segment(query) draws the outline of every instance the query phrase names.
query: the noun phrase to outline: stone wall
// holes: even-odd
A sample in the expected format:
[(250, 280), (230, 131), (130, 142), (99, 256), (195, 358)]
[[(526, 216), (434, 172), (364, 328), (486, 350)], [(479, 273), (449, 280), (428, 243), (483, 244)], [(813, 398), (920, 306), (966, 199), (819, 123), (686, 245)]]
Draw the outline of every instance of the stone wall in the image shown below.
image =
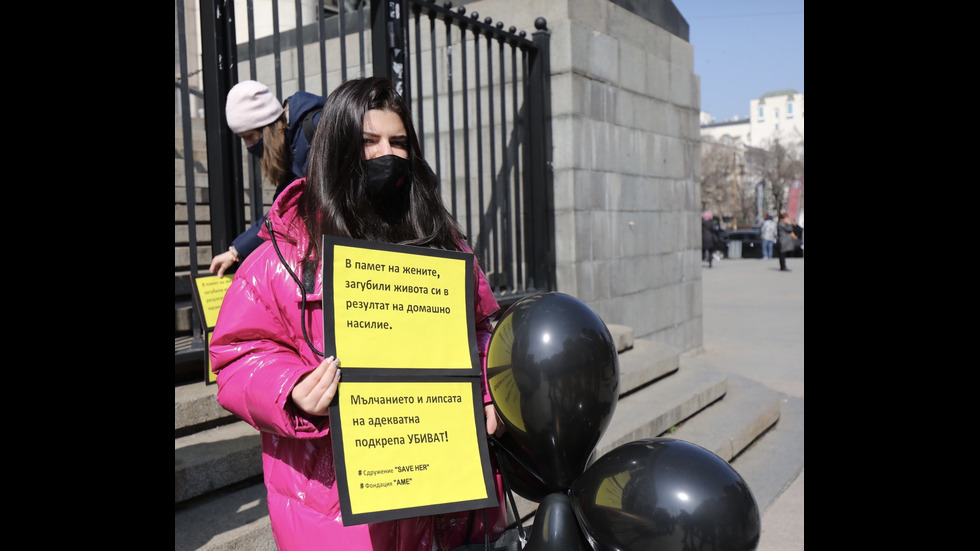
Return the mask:
[[(689, 351), (702, 347), (702, 313), (700, 235), (699, 139), (700, 79), (694, 72), (693, 46), (687, 41), (686, 22), (675, 34), (637, 14), (610, 0), (488, 0), (465, 4), (468, 11), (505, 15), (508, 26), (544, 16), (552, 34), (551, 49), (556, 245), (558, 290), (583, 300), (608, 323), (632, 326), (637, 338), (656, 340)], [(679, 15), (669, 0), (645, 2), (661, 7), (647, 11), (667, 13), (676, 28)]]

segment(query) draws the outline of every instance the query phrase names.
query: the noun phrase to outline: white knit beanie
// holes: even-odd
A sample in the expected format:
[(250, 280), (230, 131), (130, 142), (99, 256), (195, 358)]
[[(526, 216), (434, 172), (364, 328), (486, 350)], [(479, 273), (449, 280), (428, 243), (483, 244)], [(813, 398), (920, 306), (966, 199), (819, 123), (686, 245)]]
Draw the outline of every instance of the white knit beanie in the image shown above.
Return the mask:
[(237, 84), (228, 92), (226, 103), (226, 117), (228, 126), (236, 134), (263, 127), (273, 122), (279, 118), (283, 111), (282, 105), (264, 84), (253, 80), (247, 80)]

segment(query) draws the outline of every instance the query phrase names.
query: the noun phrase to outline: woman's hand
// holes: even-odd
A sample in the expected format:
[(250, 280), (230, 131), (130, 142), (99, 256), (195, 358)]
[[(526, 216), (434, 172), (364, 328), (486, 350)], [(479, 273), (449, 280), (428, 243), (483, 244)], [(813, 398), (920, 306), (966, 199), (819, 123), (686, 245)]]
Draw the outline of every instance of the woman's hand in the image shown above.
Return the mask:
[(328, 407), (336, 394), (341, 374), (339, 367), (339, 361), (331, 356), (324, 359), (317, 368), (301, 377), (292, 391), (290, 396), (296, 407), (308, 414), (318, 416), (328, 415)]
[(209, 268), (210, 273), (215, 274), (219, 277), (223, 276), (225, 271), (229, 269), (233, 264), (239, 260), (238, 253), (231, 247), (229, 250), (217, 255), (213, 258)]
[(486, 421), (486, 428), (487, 434), (499, 437), (505, 432), (505, 426), (496, 410), (495, 406), (491, 403), (484, 406)]

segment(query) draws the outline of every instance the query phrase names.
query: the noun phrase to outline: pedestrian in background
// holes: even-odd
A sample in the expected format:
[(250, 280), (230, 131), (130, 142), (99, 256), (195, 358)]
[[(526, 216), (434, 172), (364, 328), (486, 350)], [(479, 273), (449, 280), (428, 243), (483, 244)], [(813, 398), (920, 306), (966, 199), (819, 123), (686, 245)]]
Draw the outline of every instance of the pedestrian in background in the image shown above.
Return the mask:
[(781, 271), (790, 271), (786, 265), (786, 257), (791, 254), (795, 247), (794, 239), (797, 237), (793, 230), (793, 225), (789, 222), (787, 212), (780, 212), (777, 226), (778, 240), (778, 245), (779, 249), (778, 253), (780, 268)]
[[(500, 472), (494, 475), (498, 507), (438, 514), (344, 526), (335, 468), (329, 409), (341, 379), (340, 360), (324, 350), (325, 338), (324, 301), (334, 300), (329, 289), (323, 289), (323, 235), (472, 253), (466, 236), (443, 202), (436, 175), (426, 165), (408, 106), (387, 78), (370, 77), (343, 82), (328, 98), (311, 147), (308, 176), (287, 186), (274, 203), (261, 234), (266, 240), (241, 264), (223, 300), (209, 350), (218, 388), (216, 399), (220, 405), (260, 431), (268, 510), (276, 546), (281, 551), (341, 550), (346, 551), (418, 551), (447, 550), (498, 539), (507, 525)], [(498, 303), (478, 262), (473, 263), (471, 299), (474, 315), (468, 338), (477, 344), (482, 377), (483, 412), (487, 435), (502, 436), (504, 429), (486, 384), (486, 355)], [(441, 336), (434, 333), (429, 341), (416, 343), (420, 347), (442, 347)]]
[(773, 255), (774, 246), (777, 239), (777, 224), (772, 218), (772, 216), (767, 214), (761, 228), (762, 249), (763, 259), (771, 259)]
[(702, 214), (702, 258), (707, 261), (709, 269), (711, 268), (715, 249), (721, 244), (721, 239), (717, 225), (713, 222), (713, 215), (711, 211), (704, 211)]
[[(226, 97), (226, 118), (229, 128), (244, 141), (248, 154), (260, 159), (263, 177), (276, 186), (273, 201), (289, 183), (306, 175), (308, 163), (307, 157), (314, 131), (326, 98), (306, 92), (296, 92), (281, 104), (265, 84), (252, 80), (247, 80), (234, 85)], [(228, 250), (213, 257), (208, 271), (221, 277), (228, 268), (245, 258), (262, 243), (259, 231), (266, 218), (265, 213), (234, 240)]]

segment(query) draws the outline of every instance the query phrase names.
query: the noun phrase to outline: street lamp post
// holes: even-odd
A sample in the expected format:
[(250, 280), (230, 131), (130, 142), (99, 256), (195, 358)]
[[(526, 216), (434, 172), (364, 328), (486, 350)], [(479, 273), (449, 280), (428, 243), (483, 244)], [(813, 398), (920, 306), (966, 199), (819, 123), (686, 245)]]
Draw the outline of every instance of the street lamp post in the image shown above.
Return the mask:
[(740, 177), (744, 175), (744, 160), (740, 161), (738, 152), (734, 152), (733, 157), (733, 229), (738, 229), (737, 222), (737, 218), (739, 210), (739, 201)]

